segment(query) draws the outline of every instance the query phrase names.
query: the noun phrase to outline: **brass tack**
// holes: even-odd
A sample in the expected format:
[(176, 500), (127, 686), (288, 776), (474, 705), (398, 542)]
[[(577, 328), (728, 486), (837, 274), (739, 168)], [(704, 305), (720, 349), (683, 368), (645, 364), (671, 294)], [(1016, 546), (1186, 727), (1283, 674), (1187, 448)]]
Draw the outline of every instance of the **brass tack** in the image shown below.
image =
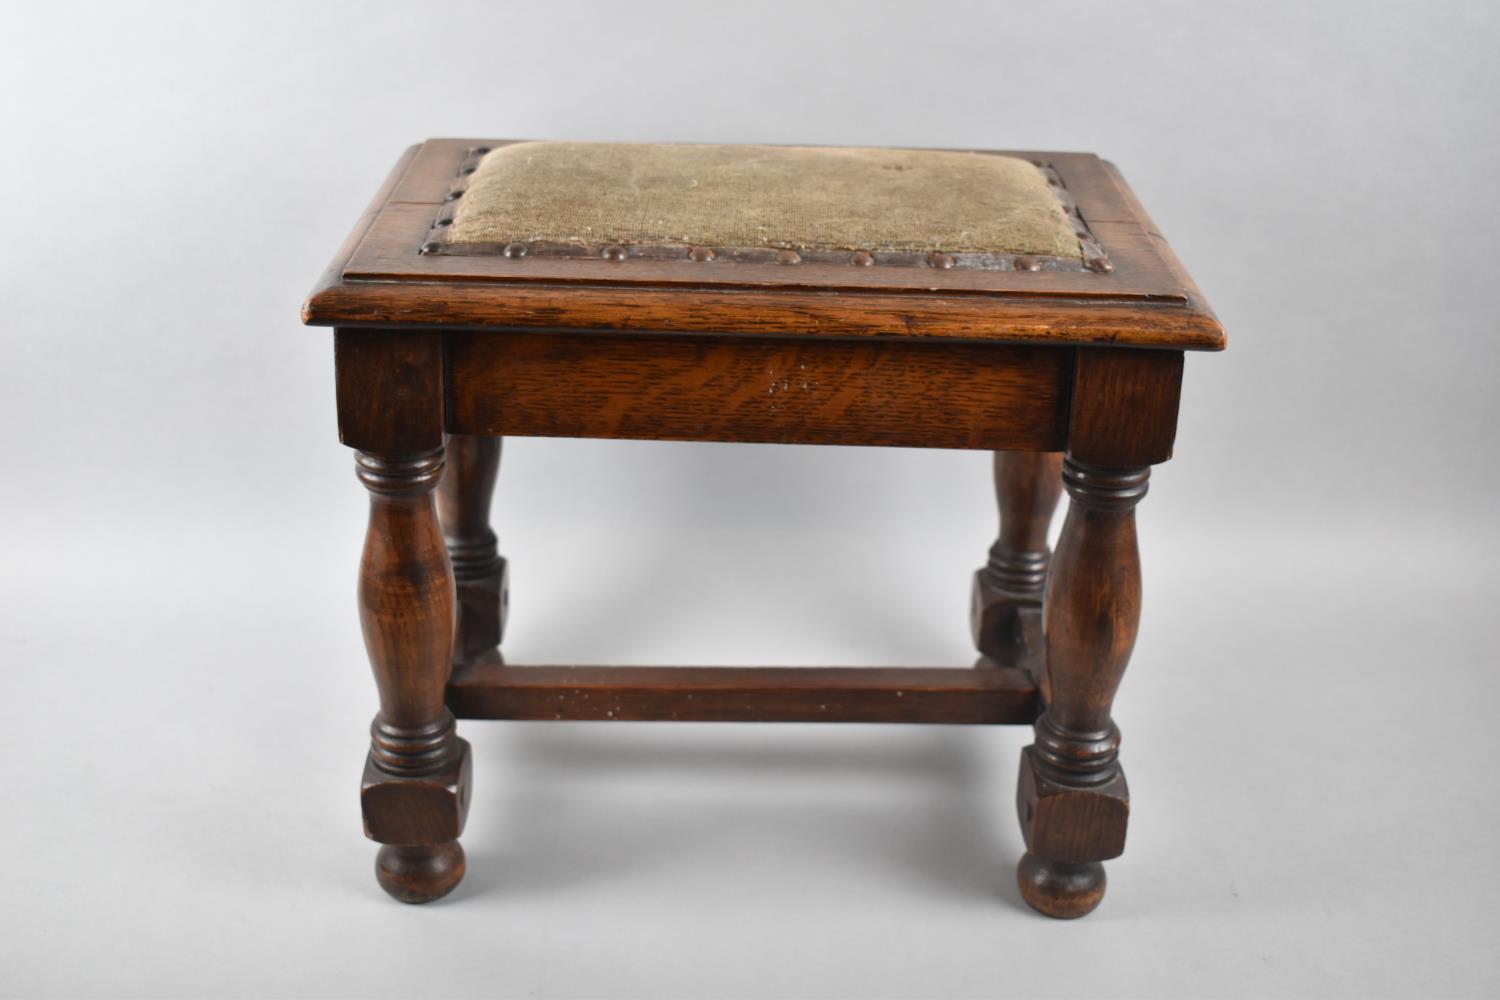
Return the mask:
[(439, 252), (442, 248), (442, 243), (435, 241), (429, 241), (421, 245), (419, 253), (428, 254)]
[(477, 165), (468, 165), (460, 172), (464, 175), (472, 175), (478, 170)]
[(776, 257), (776, 262), (785, 265), (796, 265), (801, 263), (802, 259), (799, 253), (793, 250), (781, 250)]
[(927, 263), (931, 266), (938, 269), (950, 269), (954, 267), (956, 262), (953, 255), (939, 252), (933, 252), (927, 258)]
[(617, 245), (612, 245), (604, 248), (601, 255), (604, 259), (612, 261), (623, 261), (627, 256), (627, 252), (624, 247)]
[(524, 243), (509, 243), (502, 248), (502, 256), (509, 258), (521, 258), (527, 255), (528, 249)]
[(1108, 259), (1102, 258), (1088, 260), (1086, 266), (1091, 271), (1102, 273), (1111, 273), (1114, 269), (1112, 263)]
[(450, 226), (453, 222), (453, 218), (451, 217), (444, 217), (437, 220), (437, 226)]
[(490, 152), (490, 147), (484, 146), (479, 146), (474, 148), (470, 151), (475, 154), (482, 155)]
[(850, 256), (849, 264), (856, 266), (871, 266), (874, 262), (874, 256), (870, 253), (866, 251), (856, 251)]
[(445, 196), (445, 201), (452, 201), (461, 198), (463, 194), (463, 190), (454, 190), (448, 192)]
[(1034, 257), (1026, 256), (1016, 257), (1013, 263), (1013, 269), (1020, 271), (1031, 271), (1033, 272), (1042, 270), (1042, 262)]
[(711, 247), (695, 246), (690, 248), (688, 255), (691, 260), (698, 262), (708, 262), (716, 259), (716, 253)]

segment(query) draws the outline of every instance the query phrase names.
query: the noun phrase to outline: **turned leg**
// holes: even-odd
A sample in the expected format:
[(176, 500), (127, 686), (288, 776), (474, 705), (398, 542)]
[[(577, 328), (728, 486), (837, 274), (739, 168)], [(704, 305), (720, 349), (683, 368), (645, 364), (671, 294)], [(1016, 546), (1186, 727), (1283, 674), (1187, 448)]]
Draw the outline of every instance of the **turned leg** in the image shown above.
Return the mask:
[(1047, 541), (1052, 517), (1062, 490), (1060, 453), (998, 452), (994, 452), (994, 480), (1000, 515), (999, 537), (990, 550), (987, 565), (976, 572), (972, 589), (971, 629), (976, 647), (992, 663), (1009, 666), (1021, 663), (1025, 649), (1023, 616), (1040, 614), (1050, 557)]
[(1034, 744), (1024, 749), (1017, 800), (1027, 851), (1019, 865), (1018, 878), (1023, 897), (1034, 908), (1052, 917), (1080, 917), (1098, 906), (1106, 887), (1102, 862), (1123, 853), (1128, 811), (1128, 790), (1118, 759), (1119, 733), (1111, 718), (1111, 704), (1131, 653), (1138, 629), (1141, 591), (1134, 508), (1147, 489), (1149, 468), (1107, 469), (1078, 463), (1070, 457), (1063, 464), (1063, 482), (1071, 500), (1047, 583), (1042, 617), (1048, 681), (1044, 711), (1035, 724)]
[(379, 692), (380, 710), (371, 726), (372, 742), (364, 773), (361, 798), (366, 835), (382, 844), (376, 863), (378, 883), (402, 902), (427, 902), (452, 891), (464, 874), (464, 855), (457, 841), (466, 819), (470, 765), (469, 745), (456, 736), (454, 719), (443, 701), (453, 653), (455, 610), (454, 579), (432, 495), (444, 468), (442, 448), (413, 454), (359, 452), (356, 459), (357, 474), (370, 493), (371, 508), (358, 589), (363, 634)]
[(447, 441), (446, 470), (437, 491), (439, 513), (456, 583), (458, 614), (454, 655), (456, 663), (466, 663), (499, 646), (503, 635), (508, 602), (507, 561), (498, 554), (496, 536), (490, 526), (490, 508), (501, 456), (501, 440), (497, 437), (473, 435), (452, 435)]

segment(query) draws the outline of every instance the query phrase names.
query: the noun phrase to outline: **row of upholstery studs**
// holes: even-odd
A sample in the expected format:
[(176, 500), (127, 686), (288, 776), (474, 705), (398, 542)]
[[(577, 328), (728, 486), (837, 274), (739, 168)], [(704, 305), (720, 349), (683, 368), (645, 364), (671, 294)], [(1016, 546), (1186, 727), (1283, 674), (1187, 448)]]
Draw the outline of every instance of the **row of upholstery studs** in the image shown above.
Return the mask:
[[(957, 264), (954, 255), (937, 252), (926, 256), (927, 265), (942, 270), (951, 269)], [(715, 260), (718, 255), (711, 247), (694, 246), (689, 248), (686, 256), (690, 260), (703, 263)], [(606, 260), (617, 262), (627, 260), (630, 252), (622, 245), (609, 245), (600, 251), (599, 256)], [(508, 243), (499, 251), (505, 258), (518, 259), (527, 256), (529, 249), (526, 243)], [(847, 263), (853, 266), (866, 267), (876, 263), (875, 255), (867, 251), (855, 251), (848, 256)], [(1043, 263), (1034, 257), (1021, 256), (1012, 261), (1013, 269), (1023, 271), (1040, 271)], [(774, 258), (776, 263), (784, 265), (797, 265), (803, 262), (803, 256), (795, 250), (786, 249), (778, 252)], [(445, 245), (439, 241), (428, 241), (419, 249), (425, 254), (442, 252)], [(438, 224), (444, 226), (451, 224), (451, 219), (441, 219)]]

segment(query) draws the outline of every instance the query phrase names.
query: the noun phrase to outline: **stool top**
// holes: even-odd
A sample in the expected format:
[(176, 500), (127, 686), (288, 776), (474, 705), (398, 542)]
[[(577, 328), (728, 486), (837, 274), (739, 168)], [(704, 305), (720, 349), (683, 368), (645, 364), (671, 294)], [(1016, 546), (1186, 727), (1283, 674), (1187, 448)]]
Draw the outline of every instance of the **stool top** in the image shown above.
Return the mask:
[(1113, 166), (1089, 154), (810, 147), (433, 140), (409, 149), (304, 307), (304, 321), (321, 325), (532, 327), (813, 335), (880, 335), (1200, 349), (1222, 349), (1223, 329)]
[(977, 253), (995, 255), (1044, 255), (1084, 262), (1079, 234), (1041, 169), (1018, 157), (929, 150), (564, 142), (519, 142), (494, 149), (481, 157), (455, 212), (446, 240), (453, 245), (559, 244), (591, 257), (611, 243), (644, 252), (707, 247), (743, 257), (757, 248), (837, 253), (842, 264), (852, 251)]

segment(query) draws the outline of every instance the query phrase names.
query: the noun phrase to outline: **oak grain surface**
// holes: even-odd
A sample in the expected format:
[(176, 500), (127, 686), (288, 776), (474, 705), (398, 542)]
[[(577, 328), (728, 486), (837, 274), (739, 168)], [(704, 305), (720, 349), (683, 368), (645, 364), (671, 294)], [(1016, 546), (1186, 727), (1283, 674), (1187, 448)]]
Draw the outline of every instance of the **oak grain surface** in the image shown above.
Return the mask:
[(618, 337), (579, 333), (475, 333), (449, 334), (449, 430), (471, 434), (969, 448), (1061, 450), (1064, 441), (1071, 352), (1004, 345), (914, 344), (898, 341), (848, 341), (641, 336)]
[(737, 261), (709, 254), (665, 260), (423, 254), (434, 226), (463, 191), (461, 167), (473, 149), (501, 145), (499, 140), (432, 140), (409, 152), (303, 307), (306, 323), (348, 327), (418, 325), (826, 336), (883, 336), (1051, 343), (1061, 345), (1112, 344), (1185, 350), (1217, 350), (1224, 344), (1222, 328), (1113, 167), (1091, 154), (1019, 153), (1054, 170), (1114, 269), (1108, 272), (884, 266), (865, 267), (811, 262), (795, 265)]
[(446, 700), (459, 718), (621, 721), (865, 722), (949, 724), (1030, 723), (1037, 711), (1036, 687), (1028, 671), (1018, 668), (984, 670), (933, 668), (508, 666), (494, 656), (464, 667), (450, 682)]

